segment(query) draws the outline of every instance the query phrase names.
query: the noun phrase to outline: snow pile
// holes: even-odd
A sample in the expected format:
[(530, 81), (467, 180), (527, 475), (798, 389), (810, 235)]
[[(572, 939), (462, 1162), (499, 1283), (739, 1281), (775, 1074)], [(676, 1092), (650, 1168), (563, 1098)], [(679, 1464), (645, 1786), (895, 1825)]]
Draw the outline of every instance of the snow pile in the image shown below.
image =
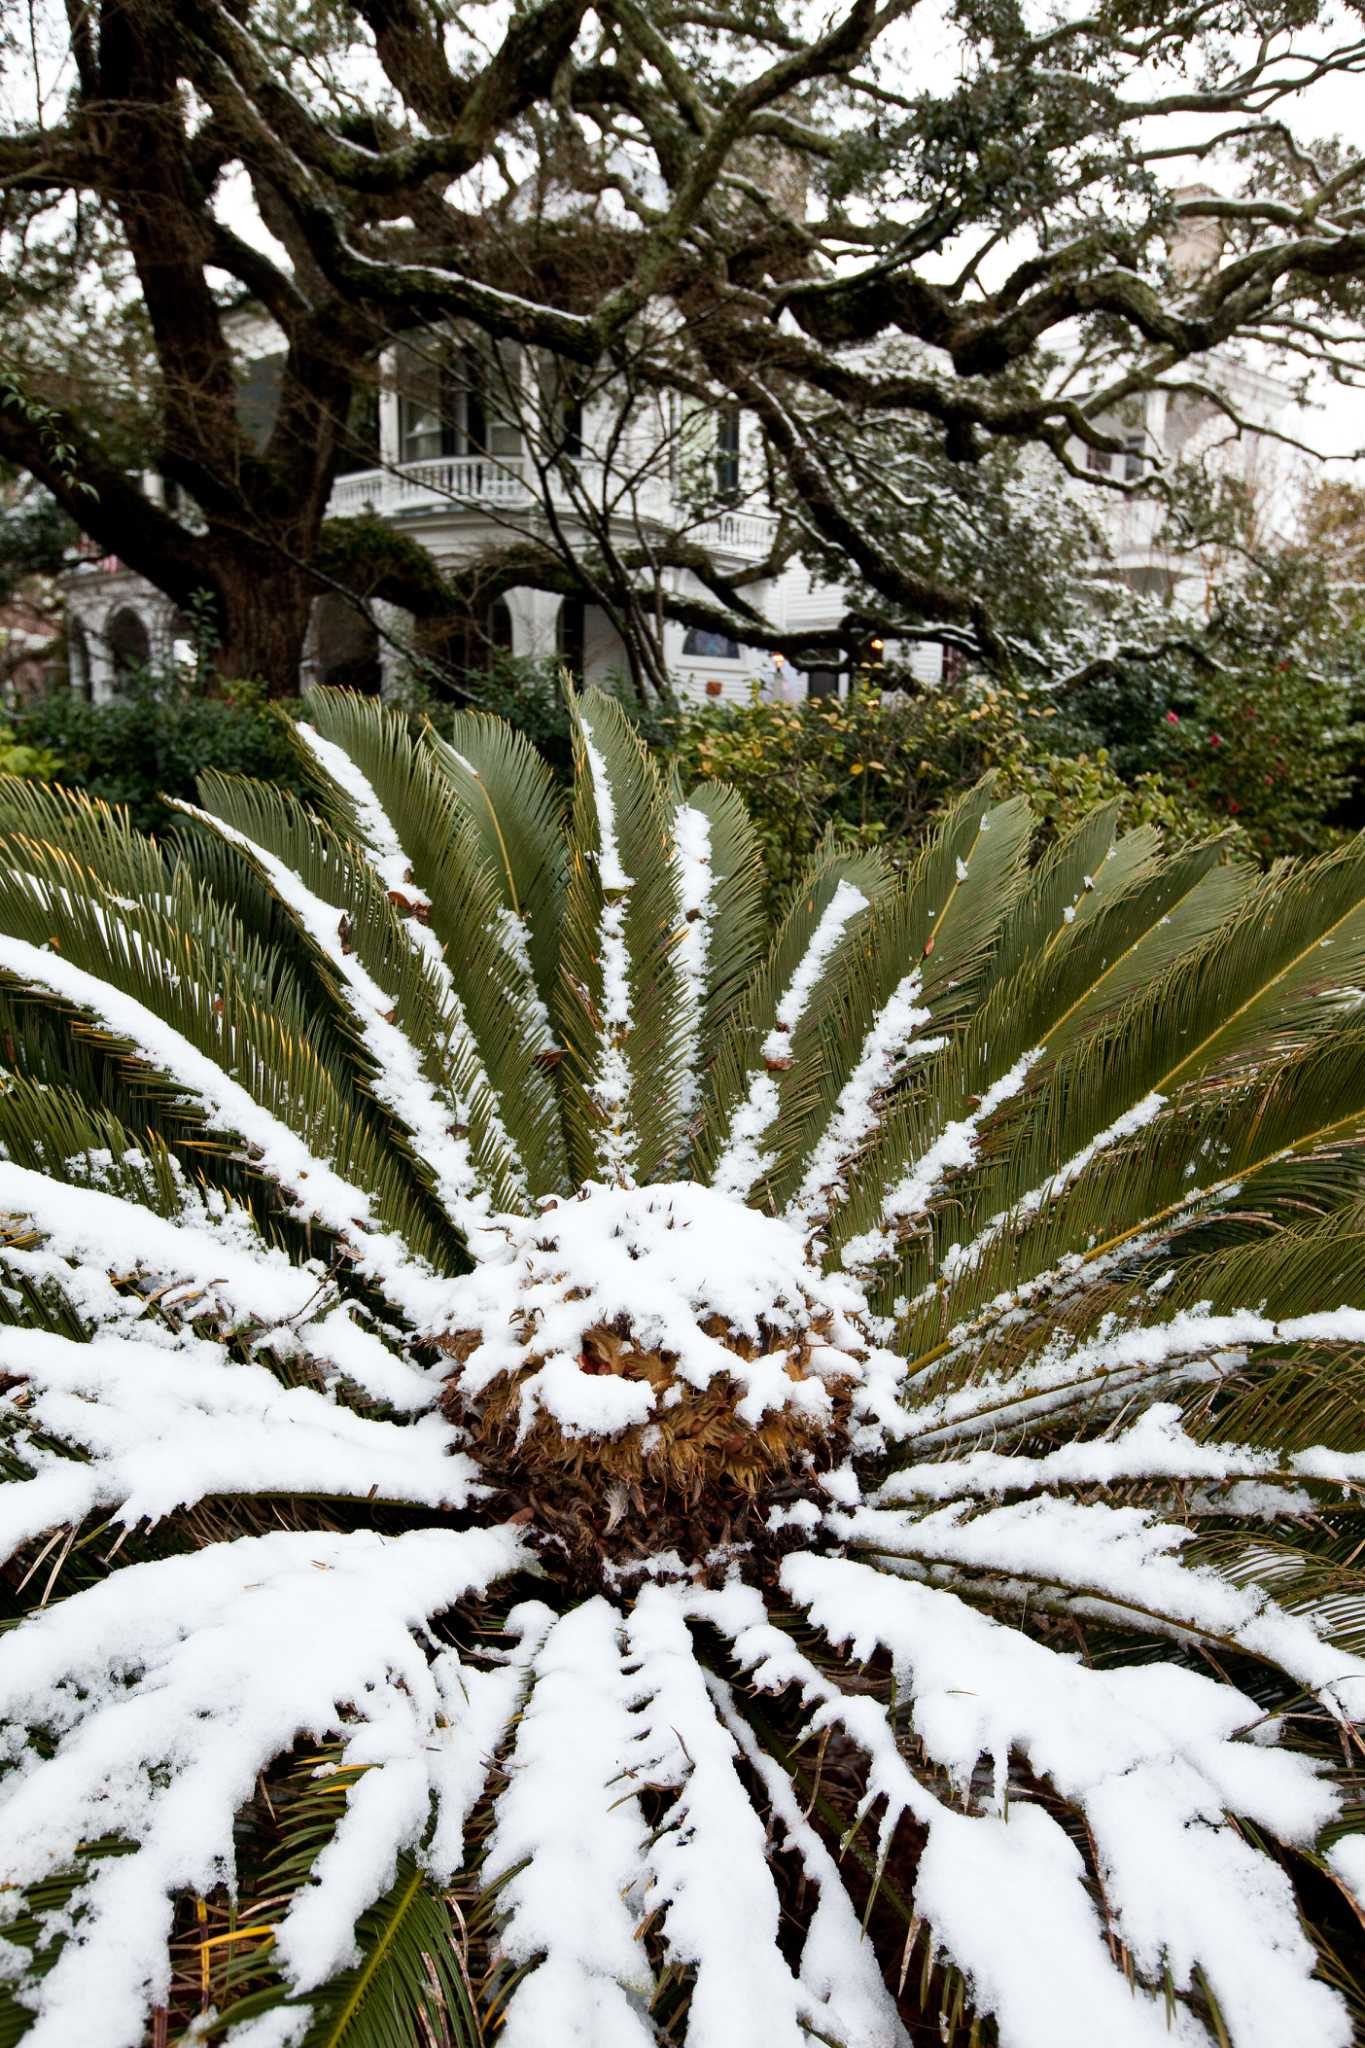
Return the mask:
[[(1348, 2048), (1351, 2021), (1335, 1994), (1311, 1977), (1317, 1958), (1300, 1925), (1294, 1893), (1283, 1871), (1224, 1821), (1231, 1811), (1282, 1840), (1310, 1847), (1338, 1801), (1310, 1759), (1277, 1750), (1255, 1702), (1233, 1687), (1167, 1664), (1095, 1671), (976, 1611), (949, 1592), (903, 1582), (848, 1560), (794, 1557), (782, 1565), (783, 1584), (829, 1638), (865, 1660), (881, 1647), (891, 1655), (900, 1696), (912, 1698), (914, 1735), (967, 1798), (981, 1759), (993, 1765), (993, 1793), (983, 1814), (934, 1816), (916, 1884), (916, 1906), (973, 1980), (978, 2001), (998, 2014), (1005, 2039), (1030, 2047), (1171, 2041), (1161, 2003), (1133, 1993), (1105, 1956), (1100, 1921), (1081, 1887), (1078, 1852), (1045, 1810), (1007, 1789), (1010, 1757), (1016, 1751), (1086, 1815), (1115, 1929), (1150, 1982), (1169, 1968), (1177, 1989), (1190, 1990), (1197, 1968), (1213, 1991), (1237, 2048), (1283, 2048), (1288, 2040)], [(842, 1720), (856, 1741), (868, 1702), (824, 1698), (813, 1716), (817, 1728)], [(1174, 2039), (1205, 2038), (1187, 2018)]]
[[(296, 1932), (288, 1958), (297, 1988), (307, 1989), (351, 1949), (345, 1914), (363, 1912), (393, 1875), (385, 1860), (417, 1843), (427, 1824), (431, 1796), (444, 1788), (438, 1728), (452, 1706), (453, 1687), (439, 1685), (419, 1639), (431, 1618), (519, 1567), (522, 1549), (515, 1532), (428, 1529), (386, 1540), (373, 1534), (281, 1533), (223, 1544), (123, 1571), (28, 1619), (8, 1640), (0, 1680), (6, 1775), (0, 1782), (0, 1884), (24, 1885), (71, 1865), (85, 1842), (116, 1834), (135, 1845), (127, 1854), (93, 1863), (53, 1931), (71, 1930), (57, 1961), (30, 1992), (38, 2014), (25, 2038), (30, 2048), (121, 2048), (142, 2037), (146, 2010), (167, 1999), (173, 1894), (209, 1892), (232, 1876), (234, 1821), (262, 1769), (298, 1739), (344, 1739), (343, 1764), (371, 1756), (379, 1766), (365, 1775), (364, 1828), (353, 1829), (325, 1876), (335, 1900), (347, 1903), (308, 1939)], [(0, 1911), (22, 1911), (22, 1892), (0, 1892)]]
[[(475, 1271), (454, 1282), (456, 1327), (478, 1334), (459, 1375), (462, 1393), (474, 1398), (499, 1374), (520, 1375), (522, 1427), (541, 1410), (570, 1435), (611, 1434), (648, 1421), (657, 1397), (647, 1381), (582, 1370), (581, 1357), (586, 1333), (603, 1325), (627, 1329), (635, 1346), (673, 1359), (676, 1382), (700, 1389), (725, 1375), (740, 1389), (736, 1413), (750, 1424), (788, 1406), (820, 1418), (830, 1412), (830, 1396), (820, 1376), (859, 1377), (861, 1295), (846, 1276), (825, 1276), (809, 1261), (799, 1230), (693, 1183), (677, 1182), (631, 1190), (590, 1184), (571, 1201), (550, 1201), (536, 1218), (502, 1217), (474, 1236)], [(758, 1342), (771, 1331), (791, 1342), (748, 1361), (700, 1326), (716, 1317), (736, 1336)], [(793, 1378), (787, 1365), (813, 1335), (812, 1377)]]
[[(263, 1364), (233, 1362), (219, 1343), (150, 1330), (145, 1338), (112, 1330), (84, 1343), (38, 1329), (19, 1328), (4, 1333), (4, 1372), (18, 1383), (0, 1396), (0, 1424), (13, 1419), (23, 1435), (12, 1440), (33, 1475), (0, 1486), (0, 1560), (43, 1531), (78, 1523), (95, 1508), (110, 1509), (122, 1524), (155, 1519), (213, 1495), (271, 1493), (382, 1498), (435, 1507), (461, 1508), (468, 1500), (476, 1469), (458, 1450), (458, 1435), (434, 1415), (407, 1425), (365, 1418), (307, 1387), (286, 1388)], [(84, 1455), (61, 1456), (40, 1439), (50, 1439)]]

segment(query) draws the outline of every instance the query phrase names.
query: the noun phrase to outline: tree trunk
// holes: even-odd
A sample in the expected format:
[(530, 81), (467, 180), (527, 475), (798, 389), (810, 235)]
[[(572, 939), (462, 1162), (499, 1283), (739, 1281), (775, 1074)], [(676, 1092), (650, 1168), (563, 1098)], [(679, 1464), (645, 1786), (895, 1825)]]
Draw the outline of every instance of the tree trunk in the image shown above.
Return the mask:
[(292, 564), (278, 556), (244, 560), (225, 559), (215, 566), (213, 581), (218, 604), (220, 641), (215, 655), (218, 672), (225, 680), (248, 680), (262, 683), (273, 698), (298, 694), (305, 642), (316, 585)]

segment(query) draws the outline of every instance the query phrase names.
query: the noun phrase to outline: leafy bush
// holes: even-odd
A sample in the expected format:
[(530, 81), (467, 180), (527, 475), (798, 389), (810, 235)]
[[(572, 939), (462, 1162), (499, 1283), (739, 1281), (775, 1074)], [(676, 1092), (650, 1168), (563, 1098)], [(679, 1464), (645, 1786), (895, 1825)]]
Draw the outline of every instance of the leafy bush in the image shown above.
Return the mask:
[(1219, 593), (1219, 614), (1207, 636), (1208, 661), (1143, 662), (1058, 697), (1055, 724), (1063, 751), (1105, 749), (1115, 770), (1125, 781), (1153, 774), (1185, 805), (1236, 827), (1260, 859), (1325, 850), (1365, 819), (1362, 706), (1365, 702), (1365, 631), (1352, 587), (1343, 591), (1326, 573), (1328, 565), (1309, 550), (1284, 548), (1261, 571), (1242, 582), (1230, 577)]
[(1353, 795), (1360, 752), (1360, 730), (1352, 700), (1344, 697), (1339, 680), (1312, 673), (1293, 661), (1279, 661), (1252, 679), (1239, 671), (1212, 675), (1197, 696), (1178, 696), (1155, 721), (1140, 758), (1205, 811), (1235, 822), (1262, 856), (1322, 851), (1340, 838)]
[(57, 756), (49, 749), (19, 741), (11, 727), (0, 724), (0, 774), (47, 779), (57, 775), (60, 765)]
[(132, 676), (115, 699), (97, 706), (66, 687), (56, 687), (15, 710), (12, 718), (17, 742), (60, 764), (61, 781), (105, 801), (128, 806), (134, 824), (143, 831), (164, 832), (176, 819), (162, 798), (195, 798), (197, 776), (206, 769), (250, 775), (299, 787), (295, 757), (278, 711), (269, 707), (261, 685), (228, 682), (213, 696), (181, 674), (146, 671)]
[(1208, 827), (1209, 815), (1197, 801), (1184, 801), (1158, 775), (1141, 775), (1129, 786), (1116, 775), (1104, 750), (1066, 754), (1053, 748), (1050, 707), (1043, 702), (996, 687), (881, 697), (874, 691), (857, 691), (848, 698), (686, 710), (667, 721), (667, 739), (684, 779), (723, 780), (738, 789), (755, 824), (773, 888), (788, 886), (828, 830), (841, 846), (878, 848), (901, 860), (941, 807), (993, 768), (1002, 794), (1027, 795), (1048, 835), (1059, 834), (1101, 802), (1118, 799), (1124, 823), (1155, 822), (1186, 838)]
[(13, 1070), (0, 1094), (0, 1526), (2, 2041), (247, 2048), (605, 2044), (621, 2048), (891, 2048), (907, 2042), (1345, 2048), (1365, 2003), (1355, 1906), (1365, 1895), (1361, 1805), (1365, 1274), (1365, 839), (1309, 866), (1260, 872), (1218, 844), (1168, 851), (1104, 807), (1031, 861), (1030, 807), (980, 788), (955, 802), (899, 875), (871, 852), (822, 850), (769, 921), (755, 836), (732, 791), (675, 792), (613, 702), (590, 692), (579, 707), (572, 802), (520, 736), (466, 713), (444, 744), (367, 700), (320, 694), (293, 733), (313, 808), (263, 784), (208, 777), (205, 819), (169, 852), (38, 783), (0, 787), (0, 1036)]

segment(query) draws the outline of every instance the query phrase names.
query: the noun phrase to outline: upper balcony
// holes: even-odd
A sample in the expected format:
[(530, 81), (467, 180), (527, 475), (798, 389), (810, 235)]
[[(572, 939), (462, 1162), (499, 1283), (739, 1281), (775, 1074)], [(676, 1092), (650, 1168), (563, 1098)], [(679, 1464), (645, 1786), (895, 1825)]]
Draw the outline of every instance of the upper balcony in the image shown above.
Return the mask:
[[(333, 486), (329, 509), (334, 517), (356, 516), (368, 512), (383, 518), (453, 515), (487, 514), (492, 532), (515, 531), (516, 514), (531, 519), (543, 496), (527, 477), (518, 457), (443, 456), (344, 475)], [(647, 479), (627, 489), (603, 478), (600, 465), (585, 462), (580, 466), (585, 495), (598, 509), (609, 504), (624, 536), (635, 525), (654, 532), (677, 525), (687, 540), (743, 563), (761, 561), (770, 549), (775, 522), (772, 514), (748, 509), (729, 510), (691, 526), (680, 520), (677, 506), (663, 479)], [(555, 510), (573, 519), (572, 494), (555, 487)]]

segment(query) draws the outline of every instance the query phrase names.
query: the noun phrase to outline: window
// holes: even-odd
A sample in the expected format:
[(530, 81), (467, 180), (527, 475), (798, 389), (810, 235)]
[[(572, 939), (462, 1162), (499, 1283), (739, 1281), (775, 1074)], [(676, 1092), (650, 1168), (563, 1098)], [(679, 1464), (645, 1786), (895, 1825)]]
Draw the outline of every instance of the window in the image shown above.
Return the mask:
[(683, 646), (683, 656), (710, 659), (737, 660), (741, 657), (738, 643), (728, 635), (715, 631), (693, 628), (689, 628), (686, 633)]
[(137, 671), (147, 668), (151, 659), (151, 643), (149, 631), (143, 619), (133, 610), (125, 607), (115, 612), (106, 625), (105, 636), (116, 678), (121, 682), (129, 680)]
[(516, 415), (520, 356), (514, 347), (499, 347), (495, 353), (486, 345), (432, 332), (400, 344), (398, 367), (399, 393), (400, 460), (407, 463), (447, 456), (491, 455), (503, 461), (521, 454), (521, 434)]
[(583, 455), (584, 408), (582, 403), (586, 374), (581, 367), (568, 365), (547, 354), (539, 354), (537, 358), (539, 429), (550, 458), (577, 462)]
[(839, 671), (827, 668), (814, 668), (806, 671), (807, 696), (814, 699), (827, 698), (836, 698), (839, 694)]
[(1146, 436), (1142, 431), (1125, 435), (1124, 455), (1122, 459), (1124, 480), (1132, 482), (1142, 476), (1147, 465), (1146, 446)]
[(345, 420), (338, 438), (336, 472), (338, 476), (358, 473), (378, 467), (380, 460), (379, 392), (373, 385), (362, 383), (352, 388)]
[(413, 462), (456, 453), (456, 423), (457, 395), (448, 348), (440, 336), (430, 334), (401, 345), (399, 356), (399, 390), (400, 460)]
[(1091, 472), (1106, 475), (1110, 473), (1112, 465), (1112, 457), (1109, 451), (1088, 445), (1086, 452), (1086, 466)]
[(717, 490), (723, 495), (732, 496), (738, 492), (740, 481), (740, 416), (738, 407), (722, 408), (717, 420), (715, 469)]

